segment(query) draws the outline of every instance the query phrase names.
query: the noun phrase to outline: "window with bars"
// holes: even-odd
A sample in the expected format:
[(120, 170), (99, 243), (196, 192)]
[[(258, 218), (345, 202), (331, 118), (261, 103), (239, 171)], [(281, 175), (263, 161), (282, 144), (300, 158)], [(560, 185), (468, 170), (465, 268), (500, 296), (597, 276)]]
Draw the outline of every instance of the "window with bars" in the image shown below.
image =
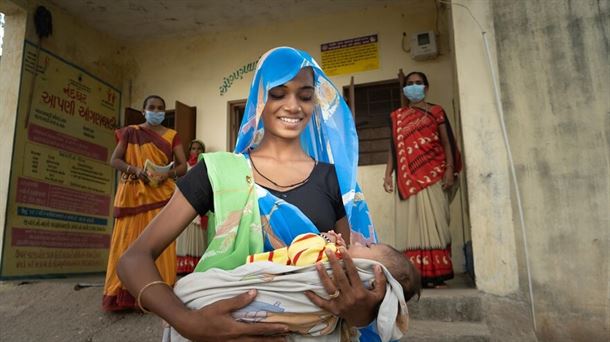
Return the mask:
[[(387, 154), (390, 148), (391, 140), (391, 136), (390, 113), (401, 106), (401, 91), (398, 79), (348, 86), (344, 87), (345, 98), (348, 103), (353, 108), (356, 127), (359, 139), (359, 165), (366, 165), (385, 164), (387, 161)], [(354, 93), (354, 99), (350, 99), (350, 93)], [(354, 91), (349, 91), (352, 86)], [(353, 100), (353, 106), (351, 104)]]

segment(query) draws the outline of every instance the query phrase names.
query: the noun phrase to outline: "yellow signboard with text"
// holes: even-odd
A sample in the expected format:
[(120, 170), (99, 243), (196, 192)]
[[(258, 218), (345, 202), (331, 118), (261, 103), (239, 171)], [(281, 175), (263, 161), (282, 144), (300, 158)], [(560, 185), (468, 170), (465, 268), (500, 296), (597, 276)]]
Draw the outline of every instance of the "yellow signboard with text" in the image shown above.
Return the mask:
[(25, 46), (8, 199), (0, 269), (0, 278), (5, 278), (99, 272), (105, 271), (113, 223), (112, 212), (112, 199), (116, 174), (107, 163), (115, 145), (114, 132), (118, 124), (121, 93), (117, 89), (57, 56), (26, 41)]
[(378, 39), (376, 34), (367, 36), (349, 39), (335, 42), (327, 43), (321, 45), (321, 60), (322, 68), (327, 75), (332, 76), (372, 70), (379, 68)]

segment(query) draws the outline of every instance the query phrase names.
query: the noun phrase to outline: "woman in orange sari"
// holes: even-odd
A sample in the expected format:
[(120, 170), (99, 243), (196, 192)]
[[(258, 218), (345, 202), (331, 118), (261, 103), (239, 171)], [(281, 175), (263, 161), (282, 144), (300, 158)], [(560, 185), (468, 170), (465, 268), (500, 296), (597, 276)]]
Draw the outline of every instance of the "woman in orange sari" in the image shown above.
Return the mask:
[(412, 72), (406, 76), (406, 86), (403, 90), (409, 102), (408, 106), (400, 108), (391, 113), (393, 143), (388, 158), (384, 180), (384, 188), (386, 192), (394, 192), (392, 173), (396, 171), (396, 184), (401, 203), (396, 209), (396, 248), (403, 251), (420, 272), (423, 287), (445, 287), (445, 281), (453, 278), (453, 269), (451, 259), (451, 238), (449, 228), (449, 205), (457, 174), (461, 169), (461, 161), (449, 123), (441, 106), (428, 103), (425, 99), (429, 84), (426, 75), (420, 72)]
[[(186, 158), (177, 132), (162, 125), (165, 115), (165, 102), (161, 97), (153, 95), (145, 99), (142, 112), (147, 122), (139, 125), (131, 125), (116, 131), (117, 145), (111, 157), (111, 165), (121, 173), (114, 203), (115, 223), (111, 243), (102, 306), (104, 311), (116, 311), (138, 307), (135, 300), (123, 286), (116, 274), (116, 264), (123, 253), (140, 234), (148, 224), (165, 205), (173, 194), (175, 186), (174, 178), (186, 174)], [(176, 258), (175, 243), (171, 243), (155, 262), (163, 279), (169, 284), (174, 284), (176, 277)], [(157, 165), (163, 166), (174, 162), (174, 166), (166, 173), (154, 173), (143, 169), (147, 160)]]

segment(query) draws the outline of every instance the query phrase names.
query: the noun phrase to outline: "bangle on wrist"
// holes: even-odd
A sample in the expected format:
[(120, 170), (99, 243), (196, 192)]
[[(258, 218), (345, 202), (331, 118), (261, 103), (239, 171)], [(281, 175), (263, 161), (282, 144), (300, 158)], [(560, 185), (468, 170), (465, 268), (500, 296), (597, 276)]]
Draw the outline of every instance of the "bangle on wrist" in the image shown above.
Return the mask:
[(137, 304), (141, 311), (145, 313), (150, 313), (150, 311), (144, 308), (141, 303), (141, 297), (145, 290), (154, 285), (165, 285), (171, 288), (171, 286), (161, 280), (157, 280), (149, 283), (142, 287), (139, 292), (137, 298)]
[(131, 166), (132, 165), (127, 165), (127, 167), (125, 173), (129, 174), (129, 173)]

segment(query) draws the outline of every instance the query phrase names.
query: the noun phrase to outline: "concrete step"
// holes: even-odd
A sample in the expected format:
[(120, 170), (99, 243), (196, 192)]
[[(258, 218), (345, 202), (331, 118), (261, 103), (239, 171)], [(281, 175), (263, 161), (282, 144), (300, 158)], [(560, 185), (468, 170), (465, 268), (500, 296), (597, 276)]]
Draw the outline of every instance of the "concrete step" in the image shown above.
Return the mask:
[(483, 319), (482, 294), (475, 289), (449, 289), (427, 289), (423, 290), (420, 300), (413, 299), (407, 304), (411, 319), (417, 320), (428, 321), (457, 322), (481, 322)]
[(410, 320), (409, 330), (406, 335), (399, 341), (404, 342), (488, 342), (492, 340), (488, 327), (484, 323), (466, 322), (446, 322), (427, 320)]

